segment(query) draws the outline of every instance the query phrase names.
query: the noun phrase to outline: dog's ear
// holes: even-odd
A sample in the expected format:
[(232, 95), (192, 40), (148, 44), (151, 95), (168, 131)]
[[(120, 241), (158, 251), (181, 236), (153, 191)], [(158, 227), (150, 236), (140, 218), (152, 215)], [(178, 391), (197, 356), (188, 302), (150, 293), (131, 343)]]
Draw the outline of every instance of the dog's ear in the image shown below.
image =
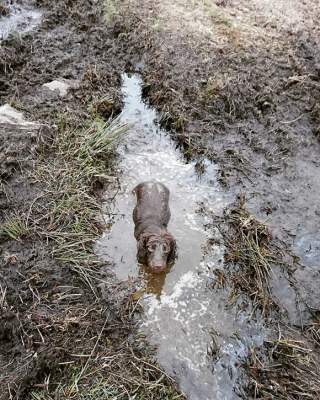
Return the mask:
[(141, 191), (141, 190), (143, 186), (143, 184), (142, 183), (138, 184), (132, 191), (132, 195), (133, 194), (138, 196), (138, 192)]
[(137, 243), (137, 258), (139, 263), (145, 263), (147, 260), (147, 247), (148, 237), (143, 235), (141, 235)]
[(170, 251), (168, 255), (168, 263), (173, 263), (175, 261), (177, 254), (177, 245), (175, 240), (170, 234), (169, 241), (170, 247)]

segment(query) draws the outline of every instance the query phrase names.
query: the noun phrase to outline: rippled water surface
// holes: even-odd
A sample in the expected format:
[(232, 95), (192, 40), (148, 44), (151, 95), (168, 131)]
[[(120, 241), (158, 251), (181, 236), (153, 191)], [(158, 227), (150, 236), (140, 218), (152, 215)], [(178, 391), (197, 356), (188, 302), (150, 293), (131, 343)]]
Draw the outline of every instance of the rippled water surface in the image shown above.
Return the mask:
[[(205, 173), (199, 178), (196, 173), (194, 163), (186, 163), (170, 138), (157, 124), (157, 113), (141, 100), (141, 81), (138, 75), (123, 75), (123, 93), (125, 104), (121, 119), (131, 125), (122, 148), (120, 168), (121, 189), (115, 197), (113, 216), (105, 216), (113, 221), (111, 232), (106, 232), (97, 245), (97, 253), (103, 258), (113, 264), (114, 271), (120, 280), (126, 280), (132, 277), (140, 277), (143, 288), (140, 300), (145, 312), (141, 328), (158, 350), (158, 360), (167, 373), (174, 377), (187, 397), (192, 400), (223, 399), (238, 399), (233, 387), (239, 375), (239, 363), (247, 353), (248, 345), (261, 342), (262, 336), (259, 326), (250, 324), (244, 317), (236, 316), (232, 310), (226, 308), (226, 295), (223, 290), (215, 291), (209, 287), (214, 269), (223, 267), (223, 248), (216, 245), (208, 245), (208, 239), (217, 233), (205, 229), (207, 220), (198, 212), (200, 208), (207, 208), (219, 214), (230, 200), (219, 187), (216, 178), (216, 166), (209, 162), (205, 163)], [(170, 190), (170, 206), (172, 216), (168, 228), (177, 240), (179, 253), (177, 261), (168, 274), (151, 275), (138, 265), (136, 259), (136, 242), (133, 235), (132, 211), (136, 202), (131, 190), (139, 183), (147, 180), (157, 180), (163, 182)]]

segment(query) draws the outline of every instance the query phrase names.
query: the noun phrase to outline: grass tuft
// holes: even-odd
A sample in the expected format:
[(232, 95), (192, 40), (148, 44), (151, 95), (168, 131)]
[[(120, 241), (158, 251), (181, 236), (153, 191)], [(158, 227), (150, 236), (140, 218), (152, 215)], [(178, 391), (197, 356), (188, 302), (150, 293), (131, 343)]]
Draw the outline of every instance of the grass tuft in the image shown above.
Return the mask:
[(101, 205), (95, 193), (95, 184), (99, 183), (102, 188), (104, 182), (110, 178), (109, 174), (115, 157), (115, 151), (128, 127), (117, 118), (108, 122), (96, 119), (85, 127), (73, 128), (74, 121), (70, 120), (65, 116), (60, 116), (58, 123), (59, 131), (52, 145), (55, 157), (51, 159), (43, 158), (33, 176), (36, 181), (46, 183), (45, 191), (39, 202), (33, 206), (42, 217), (38, 220), (32, 219), (33, 228), (40, 234), (53, 243), (53, 256), (58, 260), (71, 266), (88, 283), (93, 275), (94, 267), (100, 263), (93, 254), (93, 245), (98, 236), (103, 232), (104, 224), (96, 218), (101, 212)]
[(7, 239), (20, 240), (25, 237), (30, 233), (30, 228), (28, 227), (27, 218), (24, 216), (19, 215), (15, 215), (7, 219), (4, 223), (0, 225), (0, 236), (1, 238), (6, 240)]
[(228, 27), (232, 27), (232, 23), (230, 19), (224, 14), (218, 6), (210, 1), (204, 0), (203, 3), (204, 10), (206, 14), (210, 17), (215, 24), (220, 24), (224, 25)]

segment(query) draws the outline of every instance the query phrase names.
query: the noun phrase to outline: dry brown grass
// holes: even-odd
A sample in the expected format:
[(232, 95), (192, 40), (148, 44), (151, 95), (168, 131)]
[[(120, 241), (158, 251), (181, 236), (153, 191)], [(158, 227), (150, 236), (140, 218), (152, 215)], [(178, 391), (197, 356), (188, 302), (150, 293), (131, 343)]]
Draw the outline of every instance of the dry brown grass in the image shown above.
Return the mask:
[(278, 309), (277, 301), (273, 298), (270, 285), (270, 281), (274, 266), (280, 266), (289, 280), (291, 280), (291, 272), (296, 259), (284, 245), (273, 239), (270, 231), (267, 225), (257, 220), (246, 208), (244, 195), (240, 195), (235, 204), (225, 210), (222, 217), (213, 216), (213, 225), (218, 228), (222, 236), (223, 243), (225, 247), (225, 261), (226, 267), (222, 273), (222, 277), (217, 275), (218, 286), (225, 286), (230, 287), (230, 302), (236, 301), (239, 296), (247, 295), (249, 299), (254, 311), (259, 309), (263, 316), (269, 316), (272, 311)]
[(142, 336), (135, 335), (134, 342), (128, 333), (134, 331), (134, 326), (128, 317), (128, 311), (132, 311), (131, 307), (122, 310), (121, 321), (116, 319), (109, 314), (105, 315), (97, 313), (97, 307), (92, 305), (91, 309), (87, 309), (71, 317), (68, 309), (64, 314), (51, 320), (47, 318), (43, 321), (34, 319), (39, 331), (43, 331), (43, 338), (46, 338), (45, 327), (56, 330), (58, 337), (63, 332), (71, 332), (77, 330), (84, 333), (79, 335), (78, 344), (70, 344), (72, 351), (60, 364), (60, 368), (65, 370), (65, 376), (58, 381), (49, 375), (45, 375), (41, 384), (30, 393), (31, 400), (47, 400), (60, 399), (90, 400), (115, 399), (124, 400), (130, 398), (149, 400), (176, 400), (185, 398), (176, 391), (174, 382), (157, 364), (151, 355), (152, 351), (147, 344)]
[(316, 315), (315, 314), (312, 323), (308, 326), (306, 327), (305, 332), (308, 338), (309, 338), (313, 341), (315, 346), (319, 348), (320, 346), (320, 317), (319, 312), (320, 310), (317, 310)]
[(226, 210), (222, 218), (216, 220), (223, 237), (224, 243), (226, 247), (225, 257), (225, 261), (227, 268), (225, 272), (225, 278), (230, 283), (232, 288), (230, 297), (233, 298), (241, 294), (247, 294), (252, 302), (253, 306), (259, 308), (265, 316), (271, 309), (276, 306), (270, 290), (270, 279), (273, 264), (282, 265), (286, 265), (283, 260), (282, 253), (273, 243), (271, 234), (267, 226), (256, 219), (245, 207), (245, 197), (241, 195), (237, 203), (231, 208)]
[(300, 400), (318, 399), (320, 396), (319, 361), (309, 344), (296, 332), (289, 334), (282, 334), (280, 331), (278, 339), (265, 341), (262, 355), (256, 351), (252, 352), (248, 361), (245, 367), (249, 373), (249, 385), (247, 391), (250, 398), (259, 399)]

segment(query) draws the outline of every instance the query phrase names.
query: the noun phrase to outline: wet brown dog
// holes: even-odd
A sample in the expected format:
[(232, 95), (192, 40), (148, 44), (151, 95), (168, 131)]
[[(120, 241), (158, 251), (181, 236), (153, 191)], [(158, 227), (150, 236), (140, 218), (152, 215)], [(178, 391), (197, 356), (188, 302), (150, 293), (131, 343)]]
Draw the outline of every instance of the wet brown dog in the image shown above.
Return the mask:
[(132, 191), (136, 194), (137, 202), (133, 212), (133, 218), (135, 225), (134, 235), (138, 243), (138, 248), (137, 257), (139, 262), (148, 266), (152, 272), (158, 273), (163, 271), (174, 261), (176, 254), (176, 243), (173, 237), (167, 230), (167, 226), (171, 216), (169, 206), (169, 191), (167, 187), (160, 183), (151, 181), (141, 183)]

